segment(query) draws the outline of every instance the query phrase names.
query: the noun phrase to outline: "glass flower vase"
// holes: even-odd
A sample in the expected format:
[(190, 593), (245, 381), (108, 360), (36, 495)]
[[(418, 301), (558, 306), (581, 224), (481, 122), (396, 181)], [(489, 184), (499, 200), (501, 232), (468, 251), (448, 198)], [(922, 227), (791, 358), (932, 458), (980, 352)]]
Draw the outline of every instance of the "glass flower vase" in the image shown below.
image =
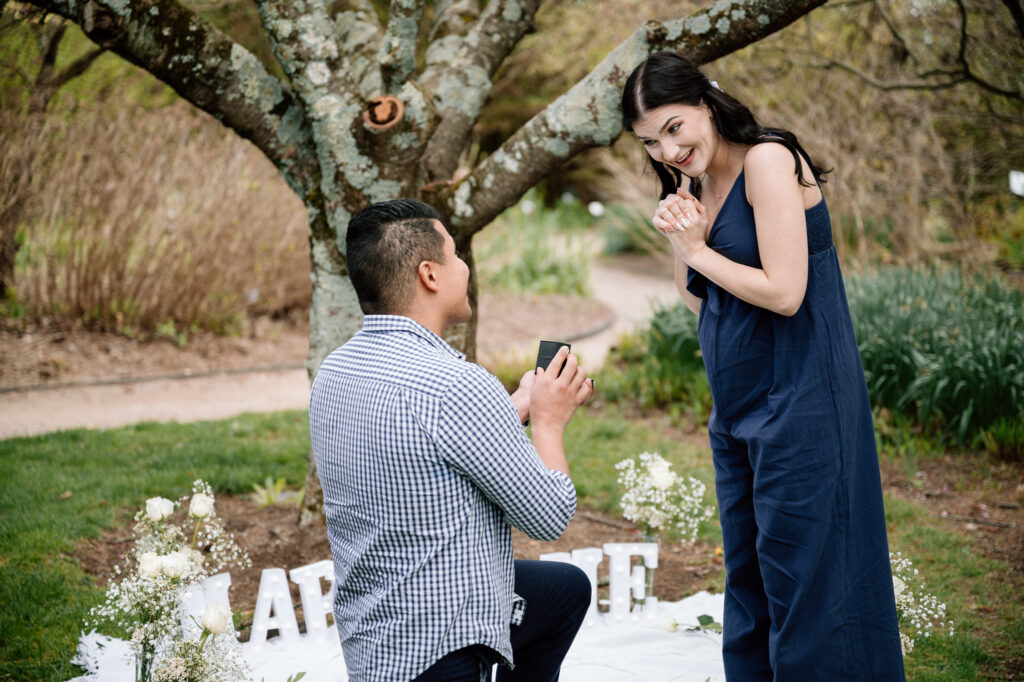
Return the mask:
[(144, 643), (140, 651), (136, 654), (135, 661), (135, 682), (150, 682), (152, 677), (153, 667), (155, 655), (155, 647), (148, 643)]
[[(647, 599), (654, 596), (653, 583), (654, 571), (654, 567), (648, 565), (645, 558), (641, 555), (641, 563), (644, 568), (644, 596), (641, 602), (646, 603)], [(640, 535), (640, 543), (658, 543), (658, 534), (655, 532), (642, 532)]]

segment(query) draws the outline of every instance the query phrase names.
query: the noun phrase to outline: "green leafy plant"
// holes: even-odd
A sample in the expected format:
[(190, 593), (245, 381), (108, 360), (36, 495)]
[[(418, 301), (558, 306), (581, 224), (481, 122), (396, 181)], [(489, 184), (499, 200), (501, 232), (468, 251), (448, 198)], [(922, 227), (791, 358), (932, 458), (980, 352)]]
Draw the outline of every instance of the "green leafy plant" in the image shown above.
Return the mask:
[(275, 479), (268, 475), (264, 480), (263, 485), (256, 483), (252, 484), (253, 492), (252, 497), (259, 507), (294, 505), (301, 504), (304, 491), (290, 491), (286, 489), (286, 479), (282, 477)]
[(1003, 419), (1016, 418), (1024, 409), (1024, 294), (997, 278), (965, 275), (958, 270), (920, 269), (896, 267), (849, 279), (849, 301), (872, 404), (911, 417), (934, 434), (950, 436), (959, 443), (969, 443), (984, 430)]
[(975, 446), (996, 457), (1009, 460), (1024, 461), (1024, 412), (1014, 417), (1003, 417), (980, 433), (975, 440)]
[(648, 328), (635, 335), (621, 339), (610, 355), (609, 370), (601, 373), (602, 394), (612, 400), (636, 401), (643, 406), (665, 408), (671, 411), (684, 409), (698, 420), (706, 420), (711, 408), (711, 397), (697, 335), (697, 317), (680, 302), (676, 306), (657, 309)]

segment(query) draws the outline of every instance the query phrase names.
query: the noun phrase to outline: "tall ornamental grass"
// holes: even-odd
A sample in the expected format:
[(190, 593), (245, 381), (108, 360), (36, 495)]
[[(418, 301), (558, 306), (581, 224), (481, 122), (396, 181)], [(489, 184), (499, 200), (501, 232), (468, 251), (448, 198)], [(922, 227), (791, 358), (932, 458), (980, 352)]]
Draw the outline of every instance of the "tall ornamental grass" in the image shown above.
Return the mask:
[(912, 417), (937, 433), (949, 435), (962, 444), (993, 437), (993, 433), (1011, 433), (1004, 426), (1024, 420), (1024, 293), (993, 277), (966, 276), (958, 270), (920, 269), (896, 267), (848, 279), (849, 302), (873, 405)]
[(34, 159), (24, 200), (12, 288), (4, 305), (7, 316), (29, 320), (48, 319), (59, 324), (85, 324), (89, 328), (143, 335), (162, 329), (188, 330), (202, 327), (222, 334), (235, 331), (244, 317), (254, 314), (278, 314), (307, 307), (311, 290), (305, 209), (274, 167), (252, 146), (208, 117), (177, 104), (154, 108), (93, 106), (67, 116), (47, 116), (39, 135), (21, 135), (19, 129), (39, 125), (26, 118), (2, 117), (9, 126), (0, 135), (5, 142), (0, 158)]

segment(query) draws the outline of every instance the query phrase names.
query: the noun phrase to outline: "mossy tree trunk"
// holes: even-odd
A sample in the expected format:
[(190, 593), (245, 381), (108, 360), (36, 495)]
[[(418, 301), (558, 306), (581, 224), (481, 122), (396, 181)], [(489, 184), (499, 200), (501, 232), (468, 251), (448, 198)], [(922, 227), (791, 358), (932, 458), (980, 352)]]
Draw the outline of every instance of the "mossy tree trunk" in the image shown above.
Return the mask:
[[(255, 0), (263, 26), (287, 80), (278, 79), (250, 52), (175, 0), (32, 0), (32, 4), (75, 21), (94, 42), (154, 74), (189, 101), (254, 143), (277, 167), (308, 209), (313, 283), (309, 369), (311, 377), (324, 357), (361, 327), (361, 316), (347, 273), (343, 250), (346, 226), (351, 215), (372, 202), (401, 197), (420, 197), (440, 210), (469, 263), (471, 237), (549, 173), (586, 148), (611, 144), (621, 132), (618, 93), (631, 70), (653, 52), (669, 49), (684, 51), (699, 64), (711, 61), (761, 39), (823, 4), (826, 0), (722, 0), (675, 21), (643, 24), (582, 80), (520, 128), (498, 150), (473, 168), (458, 168), (472, 128), (485, 106), (496, 70), (533, 25), (541, 0), (437, 0), (431, 26), (423, 28), (424, 1), (392, 0), (384, 23), (368, 0)], [(306, 519), (319, 513), (322, 498), (311, 461), (305, 499)], [(475, 357), (475, 319), (450, 336), (471, 358)], [(367, 115), (373, 101), (383, 95), (399, 100), (401, 112), (383, 105)], [(475, 275), (471, 280), (471, 301), (476, 309)], [(425, 42), (425, 61), (416, 64)]]

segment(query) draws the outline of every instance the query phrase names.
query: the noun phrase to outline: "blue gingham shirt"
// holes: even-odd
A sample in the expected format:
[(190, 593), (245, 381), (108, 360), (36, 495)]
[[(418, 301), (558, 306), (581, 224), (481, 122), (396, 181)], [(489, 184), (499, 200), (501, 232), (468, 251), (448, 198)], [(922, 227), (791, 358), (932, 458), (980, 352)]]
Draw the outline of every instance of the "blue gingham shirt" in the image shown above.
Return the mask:
[(478, 643), (492, 648), (507, 665), (513, 663), (508, 627), (521, 621), (526, 605), (515, 593), (510, 524), (539, 540), (558, 539), (576, 511), (576, 492), (568, 475), (546, 468), (527, 436), (506, 390), (497, 379), (420, 324), (403, 316), (365, 316), (363, 329), (324, 360), (313, 382), (310, 406), (310, 427), (316, 466), (323, 490), (328, 532), (335, 566), (334, 614), (349, 677), (353, 682), (411, 680), (449, 652)]

